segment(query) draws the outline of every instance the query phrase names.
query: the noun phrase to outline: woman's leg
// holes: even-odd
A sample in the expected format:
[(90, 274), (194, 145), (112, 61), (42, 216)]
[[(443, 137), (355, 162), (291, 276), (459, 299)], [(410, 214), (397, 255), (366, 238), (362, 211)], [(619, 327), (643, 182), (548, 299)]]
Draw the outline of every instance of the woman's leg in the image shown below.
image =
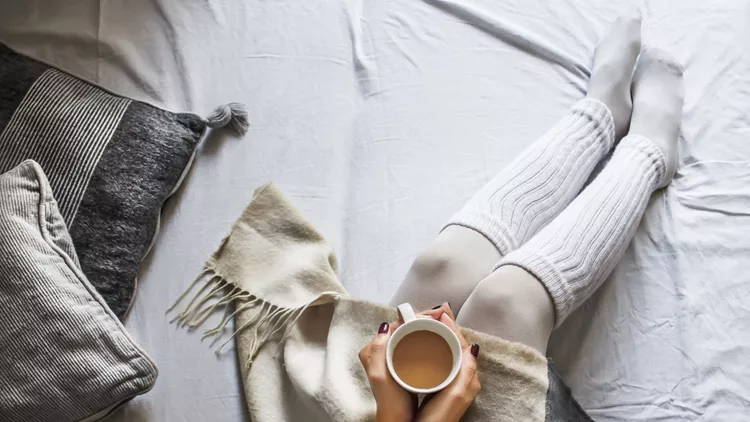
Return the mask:
[(652, 193), (670, 182), (675, 170), (677, 158), (677, 144), (683, 100), (682, 69), (658, 50), (643, 50), (633, 84), (634, 105), (630, 132), (617, 147), (610, 161), (595, 179), (558, 217), (520, 248), (504, 257), (490, 276), (480, 282), (467, 301), (458, 319), (459, 324), (525, 343), (544, 353), (550, 332), (595, 291), (617, 264), (633, 236)]
[(448, 300), (457, 314), (478, 282), (490, 272), (499, 259), (527, 241), (566, 207), (580, 191), (596, 165), (610, 151), (617, 135), (627, 131), (632, 107), (630, 91), (633, 70), (640, 48), (640, 19), (619, 19), (597, 46), (593, 72), (586, 98), (577, 103), (555, 126), (529, 147), (474, 196), (464, 208), (449, 220), (443, 232), (417, 258), (391, 303), (409, 302), (417, 308), (434, 306)]

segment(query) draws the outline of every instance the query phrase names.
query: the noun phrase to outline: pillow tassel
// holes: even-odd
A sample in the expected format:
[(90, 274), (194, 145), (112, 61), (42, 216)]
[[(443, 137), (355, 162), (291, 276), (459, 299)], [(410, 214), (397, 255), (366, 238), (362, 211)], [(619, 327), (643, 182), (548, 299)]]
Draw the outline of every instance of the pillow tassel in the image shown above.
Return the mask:
[(245, 134), (249, 127), (248, 115), (244, 105), (240, 103), (233, 102), (216, 107), (212, 113), (206, 119), (206, 124), (212, 128), (220, 128), (228, 126), (241, 136)]

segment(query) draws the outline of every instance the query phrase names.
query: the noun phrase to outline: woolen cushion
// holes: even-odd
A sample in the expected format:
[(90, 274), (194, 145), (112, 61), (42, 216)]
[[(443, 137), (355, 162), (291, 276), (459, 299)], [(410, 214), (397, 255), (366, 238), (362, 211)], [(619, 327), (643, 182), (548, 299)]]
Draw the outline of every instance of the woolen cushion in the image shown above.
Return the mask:
[(157, 377), (157, 369), (153, 361), (137, 345), (80, 270), (73, 245), (49, 184), (40, 166), (29, 159), (0, 177), (0, 298), (0, 418), (4, 422), (56, 422), (100, 420), (132, 398), (151, 389)]
[(61, 214), (69, 228), (83, 271), (119, 318), (123, 318), (130, 306), (136, 286), (137, 272), (155, 237), (163, 204), (178, 186), (191, 163), (198, 144), (208, 127), (237, 123), (228, 107), (218, 110), (226, 112), (205, 120), (194, 114), (169, 112), (144, 103), (117, 96), (42, 63), (16, 53), (0, 43), (0, 172), (5, 172), (27, 159), (34, 159), (44, 169), (59, 204)]

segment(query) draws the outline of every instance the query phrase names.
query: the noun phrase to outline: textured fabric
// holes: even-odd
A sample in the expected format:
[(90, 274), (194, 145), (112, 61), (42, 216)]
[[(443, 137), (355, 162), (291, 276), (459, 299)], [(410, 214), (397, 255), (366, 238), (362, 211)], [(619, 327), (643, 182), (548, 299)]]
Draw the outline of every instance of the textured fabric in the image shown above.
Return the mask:
[(151, 389), (157, 377), (156, 365), (134, 342), (79, 269), (72, 243), (48, 182), (40, 166), (32, 161), (26, 161), (0, 177), (0, 260), (0, 356), (0, 419), (4, 422), (60, 422), (77, 421), (97, 415), (93, 420), (99, 420), (124, 402)]
[[(374, 335), (379, 323), (397, 318), (394, 309), (350, 298), (336, 276), (336, 261), (329, 243), (272, 184), (257, 190), (253, 200), (234, 224), (230, 233), (208, 260), (203, 271), (178, 302), (193, 297), (175, 320), (190, 327), (197, 327), (216, 309), (233, 303), (238, 308), (216, 327), (206, 331), (205, 336), (230, 342), (235, 335), (248, 409), (254, 422), (292, 422), (369, 421), (374, 418), (375, 405), (364, 370), (358, 360), (358, 352)], [(549, 389), (547, 359), (532, 348), (464, 328), (467, 341), (480, 344), (479, 369), (483, 390), (462, 420), (469, 421), (554, 421), (567, 420), (556, 410), (577, 407), (569, 392), (558, 384)], [(237, 332), (223, 339), (225, 324), (236, 315)]]
[(87, 276), (117, 315), (124, 315), (133, 298), (140, 263), (147, 253), (158, 230), (162, 205), (179, 184), (195, 151), (204, 124), (193, 115), (167, 112), (139, 102), (132, 102), (123, 116), (89, 181), (75, 220), (69, 229)]
[(486, 185), (455, 215), (449, 220), (446, 226), (454, 224), (468, 227), (481, 233), (494, 244), (502, 255), (506, 255), (528, 240), (560, 213), (580, 191), (592, 170), (609, 151), (614, 141), (614, 126), (611, 114), (604, 104), (596, 100), (585, 99), (578, 102), (559, 122), (525, 150)]
[(573, 397), (569, 387), (564, 382), (553, 366), (552, 361), (549, 361), (548, 370), (548, 375), (549, 385), (546, 402), (546, 422), (592, 422), (591, 417), (583, 410), (578, 402)]
[(110, 95), (93, 86), (54, 69), (49, 69), (40, 76), (26, 93), (24, 98), (0, 136), (0, 170), (11, 168), (26, 159), (32, 159), (38, 162), (51, 177), (51, 185), (60, 204), (60, 211), (65, 221), (72, 223), (88, 181), (102, 153), (130, 102), (126, 99)]
[(618, 263), (635, 233), (653, 191), (662, 183), (665, 176), (666, 161), (659, 148), (648, 139), (638, 135), (629, 135), (621, 141), (609, 162), (594, 180), (556, 219), (520, 248), (503, 258), (498, 265), (515, 265), (526, 269), (543, 283), (552, 298), (556, 313), (556, 325), (560, 325), (566, 317), (592, 295)]
[(13, 116), (15, 111), (23, 99), (25, 94), (30, 88), (41, 74), (49, 70), (49, 67), (39, 62), (28, 60), (18, 60), (8, 59), (8, 54), (14, 54), (0, 43), (0, 81), (13, 81), (13, 83), (0, 83), (0, 128), (5, 128)]
[(192, 160), (196, 147), (206, 128), (206, 122), (196, 115), (171, 113), (143, 103), (116, 96), (67, 74), (17, 54), (0, 44), (0, 172), (7, 171), (26, 159), (36, 160), (47, 174), (79, 256), (82, 269), (118, 317), (124, 317), (132, 301), (137, 284), (137, 272), (157, 233), (162, 206), (180, 183)]

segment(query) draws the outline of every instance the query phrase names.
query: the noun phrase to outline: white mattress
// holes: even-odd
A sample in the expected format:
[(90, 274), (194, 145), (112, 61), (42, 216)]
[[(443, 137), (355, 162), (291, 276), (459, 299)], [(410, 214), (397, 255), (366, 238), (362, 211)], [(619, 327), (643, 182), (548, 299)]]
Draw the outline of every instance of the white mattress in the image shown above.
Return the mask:
[[(141, 271), (140, 290), (126, 325), (157, 361), (161, 375), (153, 391), (130, 404), (115, 421), (238, 421), (244, 419), (244, 404), (232, 349), (218, 358), (197, 336), (175, 328), (164, 312), (201, 267), (260, 184), (273, 179), (334, 243), (342, 265), (341, 278), (354, 296), (386, 303), (419, 250), (426, 245), (451, 213), (584, 94), (594, 46), (608, 23), (629, 6), (608, 1), (565, 2), (542, 0), (325, 0), (312, 3), (298, 0), (106, 1), (5, 1), (0, 10), (0, 41), (122, 94), (178, 111), (187, 110), (205, 115), (217, 104), (238, 100), (247, 104), (253, 125), (245, 138), (208, 139), (189, 178), (165, 211), (161, 235)], [(549, 351), (584, 408), (597, 420), (742, 420), (750, 413), (750, 169), (750, 6), (743, 0), (729, 0), (714, 8), (701, 0), (644, 3), (645, 41), (671, 50), (686, 66), (687, 93), (681, 143), (681, 167), (672, 185), (662, 194), (655, 195), (631, 248), (613, 275), (588, 305), (556, 332)]]

